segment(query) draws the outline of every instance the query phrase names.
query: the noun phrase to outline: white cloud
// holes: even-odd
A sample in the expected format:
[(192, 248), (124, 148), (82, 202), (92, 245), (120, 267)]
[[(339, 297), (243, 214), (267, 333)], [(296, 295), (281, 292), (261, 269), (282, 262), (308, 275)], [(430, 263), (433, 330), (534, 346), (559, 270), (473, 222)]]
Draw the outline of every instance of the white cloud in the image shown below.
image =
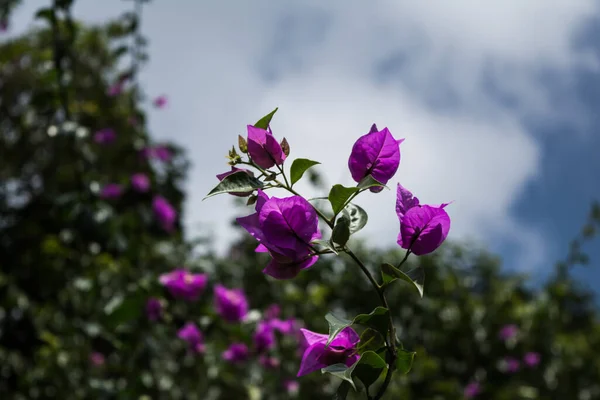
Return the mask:
[[(189, 227), (199, 222), (213, 225), (223, 249), (229, 232), (228, 219), (236, 214), (222, 199), (199, 200), (216, 182), (214, 175), (227, 169), (223, 156), (245, 126), (276, 106), (281, 107), (273, 123), (276, 136), (286, 136), (292, 147), (292, 155), (325, 161), (323, 170), (332, 184), (341, 178), (350, 183), (345, 163), (353, 141), (367, 131), (372, 122), (389, 127), (396, 136), (408, 138), (402, 146), (403, 159), (397, 178), (426, 202), (456, 201), (448, 208), (453, 219), (452, 238), (476, 238), (494, 245), (500, 238), (524, 255), (543, 254), (543, 234), (516, 221), (511, 209), (526, 184), (537, 175), (541, 156), (539, 144), (520, 122), (522, 115), (534, 114), (551, 118), (557, 115), (535, 73), (546, 68), (568, 71), (573, 66), (590, 65), (589, 55), (575, 51), (570, 44), (575, 33), (588, 16), (599, 11), (593, 0), (508, 0), (496, 3), (467, 0), (420, 2), (405, 0), (370, 1), (291, 1), (283, 3), (259, 0), (252, 2), (177, 2), (155, 1), (145, 8), (143, 29), (150, 39), (151, 62), (143, 76), (149, 94), (167, 93), (172, 101), (168, 109), (151, 114), (151, 127), (158, 137), (176, 140), (188, 148), (195, 167), (191, 175), (187, 211)], [(393, 244), (398, 228), (393, 206), (395, 190), (367, 196), (361, 201), (371, 214), (364, 236), (375, 242)], [(122, 10), (122, 1), (80, 1), (76, 15), (99, 21)], [(492, 98), (482, 82), (491, 78), (498, 87), (518, 99), (518, 108), (508, 108)], [(378, 73), (383, 62), (396, 55), (399, 72), (382, 80)], [(446, 96), (441, 109), (430, 105), (439, 96)], [(522, 258), (525, 267), (543, 260)]]

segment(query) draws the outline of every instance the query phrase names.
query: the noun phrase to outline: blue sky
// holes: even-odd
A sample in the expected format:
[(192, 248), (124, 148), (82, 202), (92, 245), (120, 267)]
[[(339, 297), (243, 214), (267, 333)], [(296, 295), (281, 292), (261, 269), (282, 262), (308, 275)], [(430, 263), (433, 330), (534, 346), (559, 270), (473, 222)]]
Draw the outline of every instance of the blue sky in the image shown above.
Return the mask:
[[(420, 2), (397, 0), (363, 2), (356, 0), (322, 2), (316, 0), (203, 2), (154, 0), (144, 10), (143, 30), (150, 40), (150, 63), (141, 77), (149, 96), (166, 93), (171, 101), (167, 109), (151, 113), (150, 128), (156, 138), (174, 140), (188, 148), (194, 166), (188, 188), (191, 196), (186, 208), (186, 222), (193, 232), (199, 225), (214, 230), (220, 249), (224, 249), (231, 234), (226, 221), (238, 212), (216, 199), (200, 201), (215, 183), (214, 175), (227, 169), (223, 156), (246, 126), (277, 106), (281, 107), (272, 125), (276, 136), (288, 138), (294, 157), (306, 157), (324, 162), (321, 169), (330, 183), (352, 184), (346, 165), (352, 143), (374, 123), (388, 127), (395, 136), (407, 138), (402, 145), (402, 163), (396, 178), (427, 204), (454, 200), (448, 210), (454, 220), (450, 236), (454, 240), (472, 240), (502, 254), (507, 267), (545, 277), (553, 261), (564, 255), (568, 243), (584, 221), (591, 199), (600, 197), (600, 121), (597, 110), (600, 105), (600, 43), (597, 35), (600, 7), (594, 0), (507, 0), (500, 2), (465, 0)], [(394, 246), (398, 228), (394, 211), (394, 191), (364, 197), (358, 202), (370, 212), (370, 220), (363, 234), (372, 244)], [(77, 0), (75, 17), (99, 23), (131, 7), (131, 3), (117, 0)], [(50, 2), (27, 0), (14, 16), (12, 33), (23, 32), (31, 23), (34, 10)], [(600, 278), (600, 270), (579, 270), (578, 275), (589, 282)], [(308, 196), (313, 194), (307, 186), (299, 186)], [(595, 260), (600, 260), (600, 250), (594, 250)]]

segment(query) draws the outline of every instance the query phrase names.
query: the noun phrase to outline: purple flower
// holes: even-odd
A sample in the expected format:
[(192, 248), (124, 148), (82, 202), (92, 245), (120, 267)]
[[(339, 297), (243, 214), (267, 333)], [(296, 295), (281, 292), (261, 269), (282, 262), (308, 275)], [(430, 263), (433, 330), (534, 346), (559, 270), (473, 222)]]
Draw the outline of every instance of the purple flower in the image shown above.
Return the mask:
[[(396, 140), (391, 134), (387, 127), (378, 132), (377, 127), (374, 123), (369, 133), (359, 138), (353, 146), (351, 154), (348, 161), (348, 165), (353, 179), (358, 182), (370, 174), (375, 179), (385, 185), (396, 173), (400, 162), (400, 151), (399, 146), (405, 139)], [(378, 192), (382, 190), (382, 187), (373, 187), (369, 190), (373, 192)]]
[(173, 206), (164, 198), (161, 196), (155, 196), (153, 200), (153, 210), (156, 217), (165, 231), (170, 232), (174, 229), (174, 225), (176, 221), (177, 217), (177, 212)]
[(214, 289), (214, 300), (218, 314), (226, 321), (231, 322), (238, 322), (243, 320), (246, 316), (249, 308), (247, 299), (244, 293), (241, 289), (228, 289), (218, 283)]
[(298, 393), (299, 389), (300, 386), (298, 382), (294, 380), (285, 380), (283, 383), (284, 389), (291, 395), (295, 395)]
[(99, 144), (108, 144), (114, 142), (116, 139), (116, 133), (113, 129), (109, 128), (105, 128), (105, 129), (98, 130), (94, 135), (94, 141)]
[(270, 198), (259, 188), (256, 206), (256, 213), (237, 219), (238, 223), (260, 242), (256, 252), (269, 252), (272, 259), (266, 267), (263, 272), (277, 279), (289, 279), (294, 277), (302, 270), (310, 267), (318, 260), (318, 256), (312, 255), (310, 242), (315, 239), (322, 238), (318, 226), (318, 217), (314, 209), (308, 201), (298, 195), (285, 198)]
[(232, 363), (238, 363), (246, 361), (248, 357), (249, 353), (248, 347), (242, 343), (232, 343), (227, 350), (222, 353), (222, 357), (223, 359)]
[(167, 99), (165, 95), (160, 95), (154, 99), (153, 103), (156, 108), (163, 108), (165, 107), (167, 103)]
[(139, 192), (146, 192), (149, 190), (150, 186), (150, 181), (149, 177), (145, 174), (141, 173), (136, 173), (131, 176), (131, 184), (134, 189), (135, 190)]
[(178, 332), (178, 337), (188, 343), (190, 349), (195, 352), (199, 353), (203, 353), (205, 350), (205, 346), (203, 342), (203, 336), (201, 332), (196, 325), (192, 322), (187, 322)]
[(504, 370), (507, 372), (512, 373), (517, 372), (520, 368), (520, 361), (512, 357), (507, 357), (503, 360), (504, 366)]
[(154, 156), (161, 161), (166, 162), (170, 161), (172, 157), (172, 153), (170, 149), (167, 146), (163, 145), (159, 145), (154, 148)]
[(266, 321), (260, 321), (257, 325), (256, 330), (253, 336), (254, 345), (258, 353), (260, 353), (270, 349), (274, 347), (275, 343), (275, 336), (273, 327)]
[(207, 274), (193, 274), (182, 268), (163, 274), (159, 277), (159, 282), (166, 287), (173, 297), (177, 298), (181, 298), (188, 301), (196, 301), (200, 296), (206, 287), (208, 279)]
[[(234, 173), (239, 171), (243, 171), (245, 172), (252, 177), (254, 177), (254, 173), (252, 171), (245, 169), (240, 169), (232, 166), (230, 171), (228, 171), (224, 173), (216, 175), (220, 182), (221, 181), (226, 177)], [(252, 194), (252, 190), (248, 192), (234, 193), (229, 193), (229, 194), (240, 197), (246, 197)]]
[(287, 157), (281, 146), (273, 136), (271, 132), (263, 129), (249, 125), (247, 126), (248, 134), (247, 141), (248, 153), (250, 157), (256, 164), (265, 169), (271, 168), (275, 165), (281, 165)]
[(264, 368), (273, 369), (278, 368), (280, 365), (280, 361), (278, 358), (266, 355), (261, 355), (259, 358), (259, 362)]
[(470, 399), (475, 397), (481, 392), (481, 388), (478, 382), (471, 382), (465, 387), (464, 392), (464, 397), (468, 399)]
[(398, 184), (397, 189), (397, 193), (396, 212), (400, 221), (400, 232), (398, 236), (397, 242), (403, 249), (409, 249), (416, 255), (424, 255), (432, 252), (438, 248), (446, 238), (449, 232), (451, 220), (449, 216), (444, 209), (448, 204), (443, 204), (439, 206), (420, 205), (418, 198), (414, 197), (410, 191)]
[(524, 358), (524, 362), (527, 366), (532, 367), (533, 367), (537, 366), (540, 362), (541, 358), (539, 353), (535, 352), (529, 352), (525, 354)]
[(163, 306), (161, 302), (158, 298), (151, 297), (147, 300), (146, 305), (146, 315), (150, 321), (157, 321), (161, 319), (162, 315)]
[(279, 331), (281, 334), (288, 335), (295, 333), (297, 330), (297, 324), (295, 319), (282, 320), (277, 318), (272, 318), (268, 322), (274, 330)]
[(121, 81), (110, 86), (107, 91), (107, 94), (109, 97), (113, 97), (117, 96), (121, 94), (123, 90), (123, 84)]
[(281, 311), (281, 307), (277, 304), (272, 304), (265, 310), (264, 315), (265, 319), (273, 319), (278, 317), (279, 316)]
[(115, 199), (120, 197), (122, 193), (123, 190), (121, 185), (114, 183), (108, 183), (103, 186), (100, 192), (100, 197), (104, 199)]
[(92, 352), (90, 355), (90, 362), (95, 366), (101, 366), (105, 364), (105, 358), (103, 354), (99, 352)]
[(8, 21), (6, 20), (0, 20), (0, 32), (6, 32), (8, 29)]
[(330, 365), (341, 363), (349, 367), (353, 365), (360, 357), (357, 353), (356, 346), (359, 341), (359, 335), (350, 327), (346, 327), (338, 334), (328, 347), (325, 346), (328, 339), (328, 335), (315, 333), (306, 329), (300, 329), (309, 345), (309, 347), (305, 350), (297, 376), (299, 377), (326, 367)]
[(504, 340), (508, 340), (514, 337), (518, 334), (519, 330), (517, 326), (514, 324), (507, 324), (500, 329), (499, 334), (500, 339)]

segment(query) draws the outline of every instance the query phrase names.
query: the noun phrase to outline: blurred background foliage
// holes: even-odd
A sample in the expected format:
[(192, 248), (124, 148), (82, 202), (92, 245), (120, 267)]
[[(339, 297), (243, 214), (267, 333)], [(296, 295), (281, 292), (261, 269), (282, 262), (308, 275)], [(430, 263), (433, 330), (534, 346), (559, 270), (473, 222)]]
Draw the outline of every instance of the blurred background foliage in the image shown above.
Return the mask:
[[(255, 241), (242, 233), (224, 258), (216, 254), (209, 238), (187, 239), (181, 224), (188, 155), (174, 143), (162, 143), (173, 155), (166, 163), (140, 156), (141, 149), (155, 145), (145, 127), (144, 95), (135, 78), (147, 57), (138, 19), (143, 1), (132, 2), (134, 10), (103, 26), (83, 26), (70, 17), (71, 1), (56, 1), (35, 16), (46, 25), (21, 37), (2, 40), (0, 47), (0, 399), (245, 399), (330, 398), (340, 382), (316, 373), (300, 379), (298, 392), (283, 383), (294, 379), (299, 363), (298, 340), (294, 335), (278, 336), (278, 345), (270, 351), (271, 365), (252, 352), (250, 360), (241, 365), (229, 365), (220, 356), (232, 341), (243, 341), (251, 347), (256, 324), (271, 304), (281, 305), (281, 318), (296, 318), (313, 331), (326, 332), (324, 316), (330, 310), (347, 317), (372, 310), (378, 304), (370, 286), (350, 259), (325, 257), (293, 281), (276, 281), (263, 275), (264, 255), (254, 253)], [(421, 264), (426, 272), (425, 297), (421, 299), (411, 286), (398, 283), (389, 290), (390, 305), (403, 346), (418, 353), (410, 374), (396, 374), (385, 399), (463, 399), (465, 386), (476, 381), (481, 387), (480, 399), (600, 399), (600, 325), (597, 301), (571, 278), (570, 269), (589, 262), (582, 246), (594, 238), (600, 225), (600, 205), (594, 204), (579, 236), (571, 243), (565, 261), (557, 263), (553, 277), (543, 284), (532, 284), (528, 277), (504, 272), (501, 259), (483, 250), (449, 243), (434, 255), (409, 260)], [(179, 266), (209, 274), (209, 288), (197, 302), (187, 303), (172, 298), (158, 283), (158, 276)], [(238, 325), (221, 322), (213, 310), (212, 288), (216, 283), (245, 289), (252, 311), (247, 321)], [(166, 198), (179, 210), (175, 232), (165, 232), (153, 217), (152, 198), (156, 193)], [(176, 332), (188, 321), (195, 321), (204, 333), (207, 349), (205, 355), (190, 354)], [(357, 253), (375, 273), (382, 262), (402, 259), (400, 249), (382, 251), (366, 248), (356, 241)], [(161, 321), (150, 322), (143, 311), (149, 296), (161, 297), (167, 306)], [(151, 192), (139, 193), (128, 187), (131, 174), (140, 172), (150, 176)], [(126, 189), (118, 199), (104, 199), (97, 194), (105, 183), (121, 183)], [(107, 145), (93, 141), (93, 132), (110, 127), (118, 133), (116, 141)], [(516, 324), (519, 333), (508, 341), (498, 337), (503, 325)], [(521, 361), (527, 352), (540, 353), (540, 363), (529, 368)], [(520, 370), (508, 373), (503, 363), (506, 356), (521, 360)], [(18, 2), (3, 1), (0, 8), (0, 18), (9, 22), (10, 11)], [(117, 97), (109, 92), (117, 82), (123, 85)], [(93, 354), (102, 354), (104, 363), (91, 362)]]

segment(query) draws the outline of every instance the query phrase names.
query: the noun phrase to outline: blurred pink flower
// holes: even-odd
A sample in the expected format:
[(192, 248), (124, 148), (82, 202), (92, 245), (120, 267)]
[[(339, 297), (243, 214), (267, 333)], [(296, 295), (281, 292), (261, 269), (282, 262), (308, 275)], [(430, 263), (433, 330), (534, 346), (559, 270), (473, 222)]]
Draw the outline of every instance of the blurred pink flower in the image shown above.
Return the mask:
[(161, 95), (157, 97), (156, 97), (153, 102), (154, 106), (158, 108), (163, 108), (165, 107), (167, 103), (167, 99), (165, 95)]
[(123, 83), (122, 85), (121, 81), (110, 86), (107, 91), (107, 95), (110, 97), (114, 97), (119, 95), (122, 93), (123, 89)]
[(499, 334), (500, 339), (505, 340), (511, 339), (517, 335), (519, 331), (517, 326), (514, 324), (510, 324), (503, 326), (500, 331)]
[(95, 366), (99, 366), (104, 365), (105, 361), (105, 358), (103, 354), (99, 352), (92, 352), (90, 355), (90, 362)]
[(478, 382), (471, 382), (465, 387), (464, 392), (464, 397), (468, 399), (470, 399), (475, 397), (481, 392), (481, 388)]
[(504, 368), (505, 372), (512, 373), (513, 373), (517, 372), (520, 368), (520, 361), (512, 357), (506, 357), (504, 360)]
[(536, 352), (529, 352), (525, 354), (524, 358), (524, 362), (527, 366), (531, 367), (535, 367), (536, 366), (540, 363), (540, 358), (541, 360), (540, 354)]

